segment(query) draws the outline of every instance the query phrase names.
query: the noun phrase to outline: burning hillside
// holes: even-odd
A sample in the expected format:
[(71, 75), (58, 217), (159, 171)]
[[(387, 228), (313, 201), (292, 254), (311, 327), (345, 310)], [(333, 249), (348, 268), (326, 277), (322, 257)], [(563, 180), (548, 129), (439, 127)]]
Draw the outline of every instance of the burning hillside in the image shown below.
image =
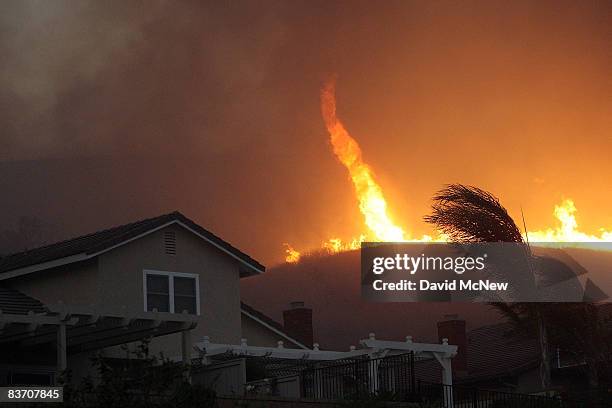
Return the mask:
[[(445, 241), (445, 236), (438, 232), (434, 236), (424, 235), (419, 238), (412, 238), (408, 229), (394, 223), (381, 187), (377, 182), (370, 166), (364, 162), (359, 144), (350, 134), (336, 113), (336, 103), (335, 80), (329, 80), (321, 90), (321, 112), (329, 135), (333, 153), (348, 171), (353, 187), (366, 230), (358, 236), (347, 240), (336, 237), (328, 238), (320, 247), (325, 251), (332, 253), (358, 249), (363, 241), (395, 242), (416, 242)], [(529, 231), (523, 236), (532, 243), (557, 243), (606, 242), (612, 241), (612, 231), (600, 227), (599, 235), (589, 234), (579, 230), (576, 218), (577, 209), (572, 199), (567, 199), (555, 207), (553, 214), (558, 221), (556, 226), (536, 231)], [(286, 262), (291, 263), (299, 262), (302, 252), (285, 242)]]

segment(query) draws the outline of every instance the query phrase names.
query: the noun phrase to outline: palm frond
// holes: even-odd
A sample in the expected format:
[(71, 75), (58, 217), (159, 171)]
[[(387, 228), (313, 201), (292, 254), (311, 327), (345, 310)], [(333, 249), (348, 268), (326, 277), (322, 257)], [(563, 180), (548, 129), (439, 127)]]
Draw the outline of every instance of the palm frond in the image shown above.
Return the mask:
[(425, 221), (435, 225), (437, 229), (448, 236), (453, 242), (513, 242), (522, 243), (523, 239), (519, 229), (504, 207), (500, 203), (498, 199), (490, 193), (476, 187), (459, 184), (450, 184), (435, 194), (433, 198), (432, 213), (424, 217)]

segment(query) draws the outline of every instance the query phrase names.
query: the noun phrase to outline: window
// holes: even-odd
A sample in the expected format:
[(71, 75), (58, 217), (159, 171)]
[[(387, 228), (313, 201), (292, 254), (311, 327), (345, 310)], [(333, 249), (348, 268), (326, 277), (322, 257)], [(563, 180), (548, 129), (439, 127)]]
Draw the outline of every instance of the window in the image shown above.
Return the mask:
[(185, 310), (190, 314), (194, 314), (199, 315), (199, 275), (193, 274), (145, 270), (143, 274), (144, 285), (144, 305), (145, 311), (152, 311), (155, 309), (160, 312), (181, 313)]
[(151, 311), (156, 308), (160, 312), (170, 312), (170, 306), (169, 276), (161, 275), (147, 274), (146, 285), (147, 307), (146, 311)]
[(174, 276), (174, 311), (181, 312), (184, 310), (191, 314), (196, 314), (197, 302), (197, 292), (196, 283), (194, 278), (182, 277)]

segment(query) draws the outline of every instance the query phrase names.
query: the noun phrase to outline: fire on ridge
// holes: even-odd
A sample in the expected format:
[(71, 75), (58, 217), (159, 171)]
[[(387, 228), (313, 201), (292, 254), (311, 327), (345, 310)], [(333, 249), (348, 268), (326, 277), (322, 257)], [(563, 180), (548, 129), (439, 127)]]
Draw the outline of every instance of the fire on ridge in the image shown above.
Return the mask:
[[(367, 240), (383, 242), (445, 242), (445, 237), (440, 234), (434, 238), (425, 234), (419, 239), (413, 239), (405, 229), (393, 222), (381, 187), (376, 181), (371, 167), (363, 161), (361, 149), (358, 143), (348, 132), (336, 114), (335, 80), (329, 80), (321, 90), (321, 112), (330, 137), (330, 141), (335, 155), (348, 171), (352, 181), (361, 214), (368, 232), (346, 241), (334, 236), (321, 244), (322, 249), (332, 253), (358, 249), (361, 243)], [(567, 199), (556, 206), (553, 213), (559, 224), (555, 227), (537, 231), (528, 231), (525, 237), (532, 243), (545, 242), (563, 243), (612, 242), (612, 230), (600, 229), (600, 235), (587, 234), (579, 230), (575, 215), (577, 211), (573, 199)], [(301, 252), (285, 242), (286, 263), (299, 263)]]

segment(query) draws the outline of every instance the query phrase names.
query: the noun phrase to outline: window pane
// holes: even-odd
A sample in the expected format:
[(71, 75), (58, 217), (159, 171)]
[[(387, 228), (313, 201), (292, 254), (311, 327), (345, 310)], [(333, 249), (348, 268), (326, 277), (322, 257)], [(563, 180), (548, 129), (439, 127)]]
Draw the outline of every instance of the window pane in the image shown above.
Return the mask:
[(182, 313), (183, 310), (187, 310), (188, 313), (192, 314), (196, 314), (196, 296), (183, 296), (175, 295), (174, 302), (175, 304), (174, 309), (175, 313)]
[(174, 280), (174, 290), (175, 296), (185, 295), (186, 296), (196, 296), (196, 291), (195, 278), (176, 277), (175, 275)]
[(162, 293), (169, 294), (169, 281), (168, 276), (160, 275), (153, 275), (147, 274), (147, 293)]
[(152, 312), (155, 307), (159, 312), (169, 312), (169, 295), (147, 294), (147, 310)]

